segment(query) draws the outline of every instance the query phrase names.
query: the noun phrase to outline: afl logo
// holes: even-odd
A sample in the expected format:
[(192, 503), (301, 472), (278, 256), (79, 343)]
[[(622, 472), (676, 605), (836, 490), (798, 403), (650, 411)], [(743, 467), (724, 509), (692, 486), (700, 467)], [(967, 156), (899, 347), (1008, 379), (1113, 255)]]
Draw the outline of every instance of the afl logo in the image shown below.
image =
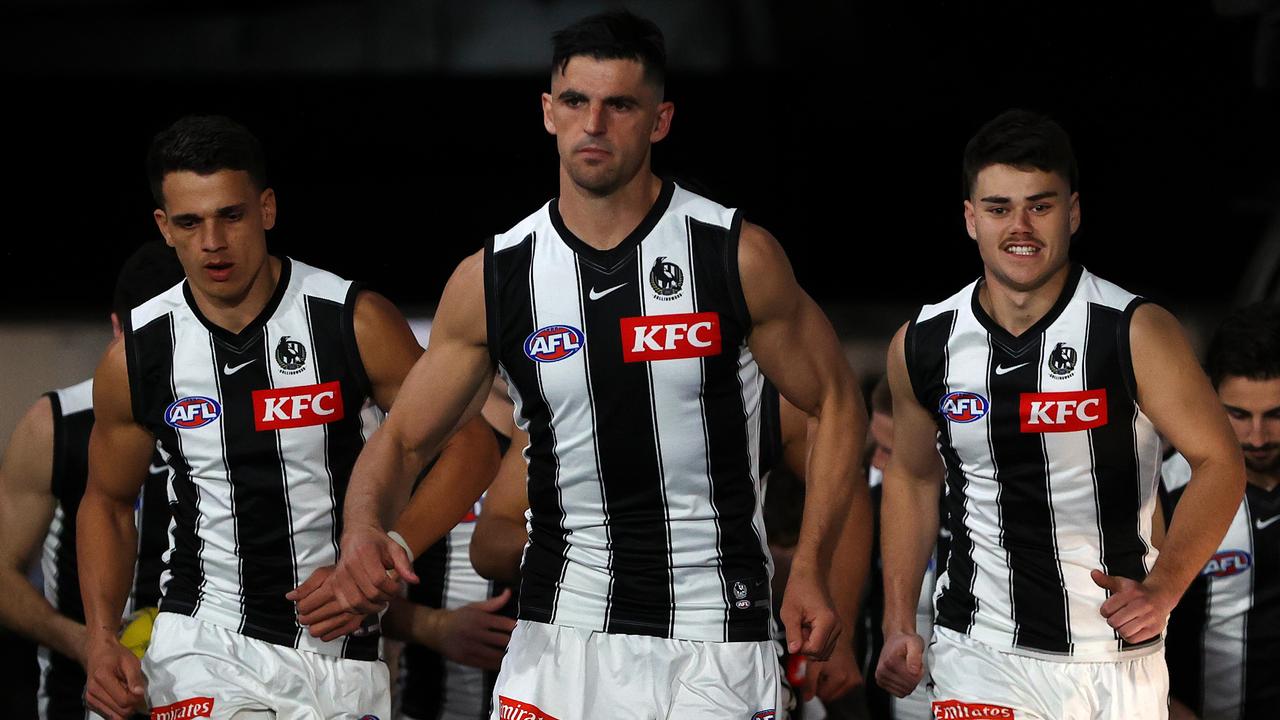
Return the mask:
[(175, 401), (166, 408), (164, 419), (166, 423), (172, 427), (180, 429), (192, 429), (204, 426), (212, 422), (219, 417), (221, 408), (218, 403), (213, 399), (201, 396), (188, 396)]
[(775, 720), (775, 710), (770, 709), (757, 712), (752, 716), (751, 720)]
[(582, 332), (576, 328), (566, 325), (554, 325), (541, 328), (529, 335), (524, 344), (524, 351), (529, 358), (538, 362), (556, 362), (567, 358), (577, 353), (585, 343), (585, 338)]
[(1201, 574), (1207, 576), (1219, 578), (1237, 575), (1248, 570), (1251, 565), (1251, 557), (1248, 552), (1241, 550), (1225, 550), (1214, 554), (1206, 565)]
[(989, 405), (987, 399), (976, 393), (960, 391), (947, 394), (942, 399), (939, 406), (940, 411), (949, 421), (959, 423), (969, 423), (980, 419), (986, 415)]

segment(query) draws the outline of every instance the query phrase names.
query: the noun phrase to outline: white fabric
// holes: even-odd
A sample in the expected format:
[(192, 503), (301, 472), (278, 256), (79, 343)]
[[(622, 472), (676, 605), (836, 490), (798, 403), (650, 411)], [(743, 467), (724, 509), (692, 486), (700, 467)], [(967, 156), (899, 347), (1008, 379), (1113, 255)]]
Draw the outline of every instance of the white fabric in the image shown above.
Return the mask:
[(1119, 661), (1087, 662), (1060, 662), (999, 651), (987, 644), (945, 628), (935, 628), (934, 640), (927, 652), (933, 714), (928, 716), (942, 719), (979, 717), (1024, 720), (1165, 720), (1168, 716), (1169, 681), (1162, 645), (1155, 652)]
[(182, 615), (161, 612), (155, 622), (151, 642), (141, 666), (148, 682), (147, 699), (152, 708), (166, 707), (197, 697), (213, 698), (211, 719), (246, 720), (253, 718), (273, 718), (277, 720), (352, 720), (367, 716), (390, 717), (390, 694), (388, 670), (384, 662), (351, 660), (313, 652), (298, 650), (250, 638), (222, 627)]
[(780, 666), (773, 641), (719, 643), (604, 633), (589, 630), (521, 621), (515, 629), (495, 687), (492, 720), (574, 720), (582, 718), (608, 718), (612, 720), (688, 720), (732, 718), (736, 720), (772, 720), (780, 701)]

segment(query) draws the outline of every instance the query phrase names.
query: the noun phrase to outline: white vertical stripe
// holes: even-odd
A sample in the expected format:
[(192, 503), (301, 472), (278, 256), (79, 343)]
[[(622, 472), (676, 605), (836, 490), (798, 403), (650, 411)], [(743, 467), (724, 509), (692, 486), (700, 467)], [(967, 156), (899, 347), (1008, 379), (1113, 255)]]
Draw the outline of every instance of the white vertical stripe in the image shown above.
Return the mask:
[(1247, 500), (1242, 500), (1219, 550), (1241, 550), (1250, 554), (1249, 570), (1234, 575), (1208, 578), (1208, 595), (1204, 636), (1204, 717), (1225, 720), (1230, 720), (1239, 716), (1245, 688), (1245, 643), (1247, 636), (1247, 615), (1252, 603), (1254, 549), (1252, 540), (1251, 521)]
[[(561, 469), (557, 480), (567, 529), (570, 534), (566, 564), (553, 615), (554, 623), (578, 627), (603, 629), (611, 581), (610, 564), (611, 554), (604, 500), (596, 458), (593, 408), (588, 393), (583, 392), (588, 370), (587, 361), (592, 348), (586, 339), (580, 351), (560, 361), (537, 363), (537, 369), (555, 426), (555, 453)], [(534, 238), (531, 273), (535, 329), (555, 325), (569, 325), (589, 336), (581, 310), (577, 283), (566, 286), (565, 268), (576, 268), (576, 256), (553, 232)], [(574, 593), (571, 602), (562, 597), (567, 592)]]

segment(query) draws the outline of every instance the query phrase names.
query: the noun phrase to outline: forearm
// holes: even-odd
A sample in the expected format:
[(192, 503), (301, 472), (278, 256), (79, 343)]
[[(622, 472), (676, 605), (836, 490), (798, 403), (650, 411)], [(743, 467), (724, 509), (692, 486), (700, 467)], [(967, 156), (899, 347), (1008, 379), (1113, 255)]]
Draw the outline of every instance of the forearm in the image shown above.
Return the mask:
[(488, 517), (482, 513), (475, 529), (470, 546), (470, 556), (472, 565), (479, 574), (488, 579), (513, 585), (519, 582), (521, 561), (528, 538), (527, 530), (524, 524), (507, 518)]
[(862, 443), (850, 439), (866, 437), (865, 419), (854, 408), (855, 392), (848, 392), (825, 404), (817, 415), (806, 474), (806, 493), (802, 522), (792, 565), (792, 572), (825, 574), (829, 571), (832, 553), (851, 512), (851, 488), (855, 481)]
[(132, 504), (118, 501), (93, 491), (91, 484), (80, 504), (77, 522), (77, 559), (88, 634), (108, 633), (113, 634), (119, 630), (123, 613), (128, 596), (136, 559), (137, 535)]
[(395, 598), (390, 602), (389, 607), (381, 621), (381, 629), (387, 637), (406, 642), (419, 644), (440, 652), (440, 626), (444, 613), (449, 611), (424, 606), (413, 602), (405, 598)]
[(935, 551), (938, 533), (938, 500), (939, 488), (936, 482), (902, 477), (886, 472), (881, 509), (881, 550), (884, 584), (884, 606), (883, 629), (886, 635), (893, 631), (916, 632), (916, 612), (924, 575), (929, 559)]
[(63, 655), (82, 662), (85, 626), (57, 612), (28, 580), (14, 568), (7, 567), (0, 571), (0, 586), (6, 589), (0, 593), (0, 624), (22, 635)]
[(400, 442), (391, 426), (385, 425), (374, 433), (361, 452), (353, 468), (344, 503), (344, 525), (374, 527), (380, 530), (391, 528), (408, 499), (412, 479), (426, 464), (430, 457), (413, 451)]
[(859, 473), (855, 482), (848, 512), (843, 521), (832, 557), (829, 590), (838, 613), (850, 632), (855, 624), (869, 571), (872, 522), (869, 492), (863, 474)]
[(1243, 490), (1243, 469), (1227, 460), (1208, 460), (1193, 468), (1191, 479), (1171, 519), (1156, 563), (1145, 582), (1149, 586), (1159, 588), (1175, 603), (1203, 567), (1220, 543), (1237, 511)]

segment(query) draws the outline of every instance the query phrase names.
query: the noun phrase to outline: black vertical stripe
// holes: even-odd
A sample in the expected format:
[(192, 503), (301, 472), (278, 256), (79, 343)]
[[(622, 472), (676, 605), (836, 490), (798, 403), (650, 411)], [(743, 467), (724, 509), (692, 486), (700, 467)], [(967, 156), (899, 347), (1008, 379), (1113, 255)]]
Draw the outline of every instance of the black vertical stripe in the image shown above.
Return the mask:
[[(290, 523), (280, 455), (275, 431), (257, 431), (252, 396), (254, 391), (270, 387), (270, 352), (260, 338), (240, 352), (217, 340), (212, 340), (214, 365), (221, 395), (225, 458), (230, 482), (240, 566), (243, 617), (240, 632), (256, 639), (292, 646), (298, 634), (292, 605), (283, 595), (291, 590), (294, 560), (289, 529)], [(223, 368), (249, 363), (228, 376)]]
[(1014, 642), (1017, 646), (1044, 652), (1066, 654), (1071, 651), (1068, 613), (1054, 535), (1055, 524), (1050, 500), (1048, 464), (1040, 433), (1021, 433), (1020, 397), (1023, 392), (1038, 392), (1043, 353), (1042, 342), (1024, 344), (1018, 354), (992, 337), (988, 380), (990, 406), (988, 420), (1002, 525), (1001, 542), (1008, 556), (1013, 617), (1016, 626)]
[(183, 454), (180, 433), (164, 421), (165, 410), (176, 398), (173, 386), (172, 370), (175, 337), (172, 314), (167, 314), (130, 333), (135, 363), (131, 364), (131, 390), (136, 408), (137, 420), (152, 432), (169, 457), (169, 463), (174, 472), (172, 483), (174, 501), (170, 507), (173, 514), (174, 524), (169, 570), (170, 575), (160, 606), (163, 611), (193, 615), (199, 605), (206, 580), (201, 564), (203, 544), (196, 531), (199, 515), (199, 492), (191, 477), (191, 470)]
[[(403, 657), (405, 682), (402, 688), (402, 713), (418, 720), (434, 720), (439, 717), (443, 707), (447, 683), (446, 664), (442, 655), (422, 645), (411, 643), (405, 647)], [(408, 597), (410, 602), (433, 608), (444, 608), (450, 537), (446, 534), (414, 561), (414, 568), (422, 582), (409, 586)]]
[(134, 608), (157, 607), (160, 597), (160, 578), (164, 568), (163, 554), (168, 547), (168, 530), (170, 519), (167, 488), (168, 482), (168, 469), (159, 453), (155, 452), (150, 464), (163, 469), (158, 473), (150, 473), (143, 487), (140, 510), (138, 564), (134, 586)]
[[(1280, 637), (1280, 522), (1267, 522), (1280, 515), (1280, 491), (1268, 491), (1249, 483), (1245, 492), (1250, 511), (1253, 561), (1252, 570), (1252, 599), (1246, 622), (1245, 653), (1245, 697), (1243, 718), (1260, 718), (1273, 716), (1280, 705)], [(1262, 529), (1257, 528), (1259, 523), (1266, 524)]]
[[(1208, 577), (1200, 573), (1192, 582), (1171, 614), (1166, 633), (1166, 659), (1169, 675), (1171, 696), (1189, 707), (1199, 716), (1203, 716), (1204, 686), (1204, 654), (1205, 632), (1208, 616)], [(1165, 520), (1171, 518), (1177, 504), (1185, 490), (1185, 486), (1166, 493), (1161, 484), (1160, 501)]]
[(503, 370), (520, 393), (522, 415), (529, 423), (530, 444), (526, 452), (528, 461), (528, 497), (532, 514), (530, 540), (524, 556), (520, 591), (519, 618), (549, 624), (553, 616), (558, 585), (566, 564), (567, 534), (557, 481), (559, 468), (550, 410), (541, 386), (537, 364), (524, 354), (523, 341), (537, 329), (533, 298), (532, 265), (535, 237), (531, 234), (514, 247), (492, 255), (490, 280), (485, 304), (494, 304), (493, 314), (502, 309), (495, 321), (499, 326), (488, 342), (496, 351)]
[[(1108, 574), (1142, 581), (1147, 575), (1144, 559), (1148, 549), (1140, 530), (1142, 483), (1153, 480), (1141, 478), (1137, 454), (1136, 426), (1138, 407), (1130, 393), (1124, 370), (1127, 360), (1122, 355), (1122, 349), (1128, 346), (1128, 314), (1102, 305), (1090, 304), (1088, 312), (1088, 330), (1083, 357), (1085, 387), (1091, 390), (1105, 389), (1108, 414), (1108, 424), (1088, 430), (1095, 458), (1093, 464), (1101, 540), (1103, 570)], [(1122, 650), (1135, 646), (1129, 642), (1119, 640)], [(1125, 339), (1123, 347), (1119, 340), (1122, 335)]]
[[(589, 263), (578, 263), (578, 296), (584, 319), (583, 333), (589, 338), (585, 349), (589, 391), (592, 402), (597, 454), (611, 554), (611, 587), (605, 631), (612, 633), (663, 636), (670, 634), (670, 606), (672, 599), (662, 473), (658, 451), (647, 362), (623, 362), (623, 341), (618, 319), (643, 315), (641, 296), (634, 254), (607, 273)], [(589, 288), (615, 286), (622, 280), (631, 280), (627, 287), (594, 300), (588, 299)]]
[[(703, 409), (712, 499), (718, 521), (721, 580), (728, 614), (726, 641), (747, 641), (767, 639), (771, 622), (767, 562), (754, 521), (758, 501), (748, 418), (758, 416), (759, 408), (746, 408), (744, 390), (738, 373), (740, 354), (750, 331), (743, 312), (720, 313), (722, 353), (703, 358)], [(734, 288), (738, 286), (737, 237), (731, 230), (690, 219), (689, 233), (693, 254), (693, 289), (697, 312), (734, 306)], [(739, 582), (746, 586), (750, 606), (738, 609), (734, 589)]]

